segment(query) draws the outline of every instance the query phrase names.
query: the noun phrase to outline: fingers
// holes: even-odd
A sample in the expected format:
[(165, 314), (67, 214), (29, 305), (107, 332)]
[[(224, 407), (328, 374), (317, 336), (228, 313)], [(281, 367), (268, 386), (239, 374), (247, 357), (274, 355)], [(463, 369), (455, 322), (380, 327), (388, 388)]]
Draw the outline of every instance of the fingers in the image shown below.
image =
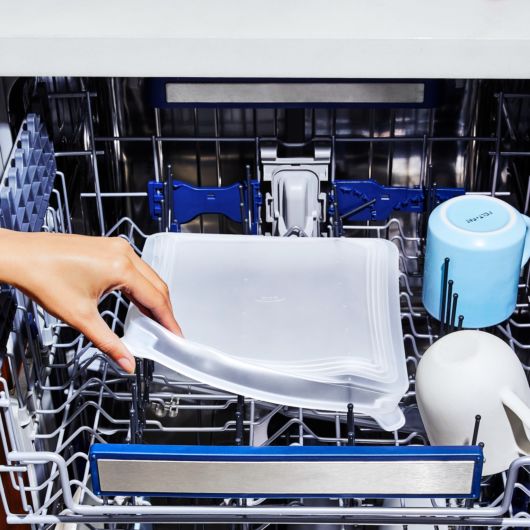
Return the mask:
[(138, 270), (142, 274), (159, 290), (163, 293), (167, 293), (169, 298), (168, 288), (165, 283), (156, 272), (156, 271), (140, 258), (131, 245), (124, 238), (117, 238), (120, 244), (120, 247), (123, 247), (126, 252), (127, 256)]
[(146, 262), (141, 259), (131, 247), (131, 259), (135, 267), (159, 290), (164, 293), (167, 293), (169, 299), (169, 292), (166, 284), (160, 277), (153, 268), (149, 266)]
[(115, 243), (119, 252), (127, 257), (134, 270), (122, 271), (121, 278), (122, 282), (121, 289), (137, 306), (142, 313), (158, 322), (172, 332), (182, 337), (182, 331), (174, 317), (168, 287), (156, 272), (138, 256), (130, 244), (124, 238), (115, 238)]
[(174, 317), (167, 289), (163, 292), (156, 288), (137, 268), (133, 266), (120, 289), (134, 302), (135, 302), (144, 313), (150, 313), (154, 319), (167, 329), (176, 334), (182, 336), (182, 332)]
[(116, 335), (110, 329), (94, 307), (94, 311), (89, 314), (89, 316), (75, 326), (93, 343), (93, 345), (109, 356), (127, 373), (134, 373), (135, 369), (135, 362), (134, 358)]

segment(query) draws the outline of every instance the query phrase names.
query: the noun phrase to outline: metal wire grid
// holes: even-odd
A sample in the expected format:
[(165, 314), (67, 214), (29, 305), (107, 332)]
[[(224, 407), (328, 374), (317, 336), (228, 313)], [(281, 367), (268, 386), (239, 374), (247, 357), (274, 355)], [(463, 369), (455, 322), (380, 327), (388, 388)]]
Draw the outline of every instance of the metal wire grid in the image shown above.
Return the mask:
[[(426, 116), (425, 134), (404, 134), (396, 129), (396, 116), (392, 113), (389, 130), (378, 135), (375, 131), (371, 115), (369, 129), (357, 135), (343, 134), (340, 111), (330, 111), (329, 124), (320, 127), (317, 110), (312, 110), (310, 130), (320, 139), (329, 141), (332, 146), (331, 180), (335, 179), (336, 168), (340, 160), (339, 154), (364, 146), (368, 151), (367, 179), (375, 175), (374, 151), (380, 146), (388, 147), (389, 152), (406, 146), (419, 154), (418, 178), (412, 184), (429, 187), (432, 183), (433, 150), (438, 146), (459, 145), (460, 153), (454, 167), (460, 168), (452, 181), (447, 185), (465, 185), (467, 189), (505, 193), (506, 164), (513, 168), (517, 182), (526, 180), (526, 175), (518, 175), (514, 163), (530, 155), (529, 151), (506, 148), (502, 140), (507, 133), (513, 141), (519, 140), (509, 102), (527, 100), (526, 95), (499, 93), (495, 100), (494, 130), (489, 135), (477, 133), (476, 124), (462, 128), (465, 133), (457, 135), (434, 135), (435, 112), (431, 109)], [(103, 189), (100, 176), (102, 156), (106, 155), (113, 160), (113, 166), (119, 166), (118, 158), (125, 146), (135, 145), (146, 147), (151, 159), (151, 177), (158, 182), (168, 180), (167, 147), (179, 145), (196, 146), (197, 185), (201, 185), (201, 146), (212, 146), (205, 158), (215, 158), (215, 185), (231, 184), (234, 176), (222, 171), (222, 151), (236, 145), (244, 148), (252, 156), (246, 160), (254, 177), (260, 178), (259, 154), (261, 143), (271, 140), (270, 136), (258, 136), (259, 120), (257, 110), (253, 110), (248, 129), (256, 134), (250, 136), (226, 134), (222, 126), (220, 109), (215, 109), (212, 116), (213, 124), (209, 135), (199, 135), (197, 112), (195, 108), (195, 128), (190, 135), (176, 135), (164, 134), (160, 109), (154, 109), (156, 127), (153, 135), (120, 135), (118, 123), (112, 123), (113, 134), (99, 134), (93, 119), (101, 105), (95, 105), (97, 94), (93, 92), (50, 93), (50, 104), (54, 106), (58, 121), (62, 121), (63, 103), (69, 103), (67, 115), (76, 114), (71, 108), (72, 102), (76, 102), (83, 126), (83, 149), (58, 151), (57, 156), (63, 158), (85, 158), (89, 163), (93, 190), (83, 190), (80, 196), (84, 201), (91, 200), (95, 206), (97, 218), (95, 232), (103, 234), (110, 228), (104, 225), (108, 218), (104, 211), (109, 205), (141, 199), (147, 196), (145, 189)], [(404, 184), (402, 176), (396, 179), (395, 163), (389, 154), (384, 178), (386, 184)], [(489, 159), (490, 169), (488, 174), (477, 177), (477, 160), (479, 156)], [(270, 132), (279, 132), (284, 119), (280, 110), (274, 110), (273, 126)], [(530, 198), (527, 186), (522, 193), (520, 208), (527, 212)], [(203, 231), (203, 217), (188, 226)], [(167, 229), (167, 219), (162, 218), (157, 228)]]
[[(345, 412), (334, 414), (275, 406), (217, 391), (199, 383), (157, 373), (145, 361), (139, 365), (138, 376), (123, 376), (114, 364), (77, 334), (18, 293), (17, 317), (7, 358), (13, 388), (2, 378), (0, 437), (8, 461), (0, 470), (3, 485), (2, 500), (10, 523), (21, 522), (43, 526), (63, 521), (90, 523), (166, 521), (181, 522), (227, 522), (264, 523), (298, 521), (305, 522), (436, 524), (530, 526), (530, 514), (512, 500), (519, 494), (530, 498), (526, 477), (530, 459), (520, 458), (502, 479), (504, 484), (500, 491), (485, 482), (483, 497), (472, 506), (448, 507), (433, 500), (433, 508), (409, 508), (413, 502), (407, 501), (407, 508), (385, 508), (376, 501), (358, 499), (353, 503), (331, 499), (327, 506), (305, 506), (303, 500), (280, 505), (262, 499), (249, 501), (225, 500), (221, 505), (197, 506), (152, 506), (144, 499), (126, 498), (100, 499), (91, 492), (87, 450), (92, 442), (155, 440), (178, 443), (193, 434), (199, 443), (214, 442), (218, 436), (229, 442), (262, 445), (280, 443), (300, 443), (343, 444), (348, 442), (344, 430)], [(404, 408), (415, 406), (414, 373), (418, 360), (437, 335), (419, 302), (420, 285), (417, 263), (421, 256), (421, 239), (406, 218), (394, 218), (382, 226), (344, 226), (347, 234), (367, 234), (391, 239), (400, 249), (402, 314), (411, 387), (403, 401)], [(515, 316), (496, 329), (522, 357), (525, 370), (530, 370), (525, 354), (530, 347), (519, 332), (528, 327), (528, 282), (520, 284), (521, 296)], [(422, 444), (426, 443), (421, 431), (384, 433), (364, 418), (357, 418), (357, 444)], [(44, 230), (71, 232), (69, 206), (64, 175), (59, 173), (59, 189), (54, 191)], [(119, 293), (110, 293), (101, 303), (101, 313), (113, 330), (120, 333), (127, 302)], [(132, 218), (120, 218), (103, 235), (125, 237), (139, 252), (146, 236)], [(20, 500), (20, 510), (11, 509), (12, 501), (6, 494), (10, 486)], [(94, 183), (97, 176), (97, 156), (91, 150)], [(103, 207), (98, 210), (98, 219), (106, 226)], [(187, 417), (185, 424), (171, 422), (176, 417)], [(96, 186), (95, 200), (104, 198)]]

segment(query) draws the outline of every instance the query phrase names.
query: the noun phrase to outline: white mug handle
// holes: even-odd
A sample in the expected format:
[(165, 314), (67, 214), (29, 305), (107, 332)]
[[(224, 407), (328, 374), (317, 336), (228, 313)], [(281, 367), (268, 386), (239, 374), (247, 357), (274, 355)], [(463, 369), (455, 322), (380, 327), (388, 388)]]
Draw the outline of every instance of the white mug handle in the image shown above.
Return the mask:
[(530, 258), (530, 217), (522, 214), (522, 217), (525, 223), (527, 228), (524, 242), (523, 253), (522, 257), (521, 268), (523, 268), (526, 263)]
[(501, 395), (501, 399), (505, 406), (507, 407), (520, 419), (524, 426), (530, 429), (530, 407), (522, 400), (511, 390), (505, 389)]

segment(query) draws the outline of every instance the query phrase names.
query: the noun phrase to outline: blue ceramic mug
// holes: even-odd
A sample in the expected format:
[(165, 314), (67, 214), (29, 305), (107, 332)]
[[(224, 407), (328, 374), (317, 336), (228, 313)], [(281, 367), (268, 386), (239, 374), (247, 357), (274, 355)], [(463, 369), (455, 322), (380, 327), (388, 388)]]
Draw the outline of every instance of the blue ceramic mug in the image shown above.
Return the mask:
[(490, 196), (464, 195), (446, 201), (434, 209), (429, 218), (424, 269), (423, 303), (428, 312), (441, 321), (444, 289), (444, 260), (449, 257), (447, 280), (452, 280), (453, 293), (458, 293), (456, 316), (463, 315), (463, 328), (481, 328), (497, 324), (507, 319), (514, 312), (521, 269), (530, 257), (530, 218), (522, 214), (505, 202)]

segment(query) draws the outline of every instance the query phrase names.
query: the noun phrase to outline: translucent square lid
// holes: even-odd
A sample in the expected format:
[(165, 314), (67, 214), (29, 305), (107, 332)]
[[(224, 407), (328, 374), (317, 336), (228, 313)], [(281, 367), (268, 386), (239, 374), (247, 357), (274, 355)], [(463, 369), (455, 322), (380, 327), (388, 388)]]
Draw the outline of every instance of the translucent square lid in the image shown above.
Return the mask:
[[(175, 337), (144, 317), (132, 305), (127, 318), (124, 341), (136, 355), (152, 358), (186, 375), (229, 391), (282, 404), (329, 410), (345, 410), (349, 401), (355, 402), (356, 410), (377, 417), (386, 414), (401, 415), (397, 406), (408, 385), (400, 317), (398, 251), (392, 243), (379, 239), (313, 238), (276, 238), (272, 237), (164, 233), (148, 237), (142, 258), (151, 265), (168, 284), (175, 314), (186, 340)], [(278, 385), (278, 373), (286, 377), (292, 388), (287, 390)], [(248, 370), (261, 376), (248, 386)], [(193, 346), (194, 356), (185, 355), (182, 350)], [(314, 399), (316, 386), (321, 388), (317, 404)], [(196, 368), (206, 359), (203, 369)]]

